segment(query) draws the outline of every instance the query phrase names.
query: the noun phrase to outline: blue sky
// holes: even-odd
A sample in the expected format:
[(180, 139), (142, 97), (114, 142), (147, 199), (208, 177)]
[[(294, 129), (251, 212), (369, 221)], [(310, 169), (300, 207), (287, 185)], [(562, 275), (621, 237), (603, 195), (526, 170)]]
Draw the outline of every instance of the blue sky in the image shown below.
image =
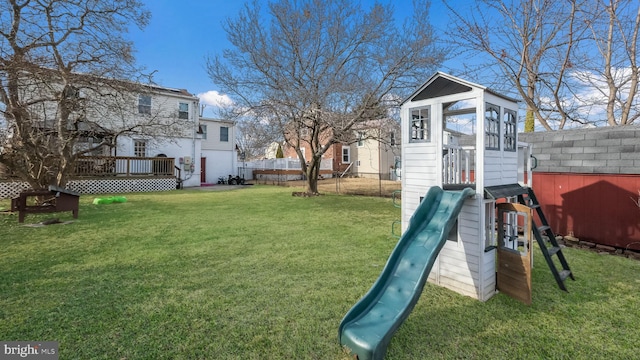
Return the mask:
[[(209, 98), (203, 95), (203, 102), (210, 101), (215, 97), (217, 89), (208, 77), (205, 69), (206, 57), (220, 52), (229, 46), (221, 23), (228, 17), (234, 18), (243, 6), (244, 1), (214, 0), (144, 0), (148, 9), (152, 12), (152, 18), (148, 26), (143, 30), (133, 29), (130, 34), (137, 51), (136, 56), (138, 64), (146, 67), (147, 71), (154, 71), (154, 81), (161, 86), (186, 89), (193, 94), (204, 94), (208, 92)], [(431, 11), (431, 24), (441, 32), (446, 24), (447, 15), (444, 7), (439, 0), (432, 0)], [(403, 19), (409, 16), (412, 9), (412, 0), (393, 0), (396, 18)], [(365, 5), (371, 1), (361, 0)]]

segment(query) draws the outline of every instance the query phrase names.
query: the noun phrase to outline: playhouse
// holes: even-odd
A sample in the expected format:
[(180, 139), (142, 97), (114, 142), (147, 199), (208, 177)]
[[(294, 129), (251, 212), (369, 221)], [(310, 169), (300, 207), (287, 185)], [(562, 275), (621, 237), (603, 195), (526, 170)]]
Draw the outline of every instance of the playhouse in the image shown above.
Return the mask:
[[(475, 195), (465, 201), (458, 218), (435, 262), (427, 280), (484, 302), (496, 294), (497, 278), (501, 276), (498, 261), (499, 244), (510, 247), (525, 262), (531, 263), (530, 239), (517, 239), (509, 244), (508, 235), (517, 237), (519, 223), (521, 233), (530, 234), (531, 226), (518, 219), (519, 215), (526, 215), (527, 209), (507, 209), (504, 217), (496, 212), (496, 202), (516, 202), (524, 187), (530, 179), (530, 149), (528, 145), (519, 143), (517, 134), (518, 108), (517, 101), (487, 88), (438, 71), (402, 103), (401, 109), (403, 174), (402, 181), (402, 228), (406, 230), (409, 220), (430, 187), (438, 186), (445, 190), (459, 190), (469, 187), (475, 190)], [(502, 222), (509, 222), (513, 226), (503, 226)], [(506, 231), (497, 231), (498, 227)]]
[[(383, 359), (393, 334), (409, 315), (419, 298), (427, 280), (482, 301), (488, 300), (498, 290), (526, 304), (531, 304), (532, 240), (534, 236), (559, 288), (566, 290), (564, 279), (573, 276), (533, 191), (527, 182), (530, 178), (530, 148), (517, 140), (517, 102), (484, 87), (443, 73), (438, 72), (401, 104), (403, 173), (402, 180), (402, 234), (377, 280), (370, 289), (344, 316), (338, 330), (339, 342), (360, 360)], [(532, 217), (535, 210), (537, 221)]]

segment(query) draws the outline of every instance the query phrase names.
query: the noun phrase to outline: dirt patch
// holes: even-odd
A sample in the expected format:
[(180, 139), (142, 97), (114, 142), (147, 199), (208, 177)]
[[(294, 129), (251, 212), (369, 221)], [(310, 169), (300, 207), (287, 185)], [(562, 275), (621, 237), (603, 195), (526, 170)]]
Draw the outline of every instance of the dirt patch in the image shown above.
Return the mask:
[(299, 197), (312, 197), (319, 196), (322, 195), (318, 193), (300, 192), (292, 192), (292, 196)]
[[(318, 180), (318, 192), (328, 194), (342, 194), (355, 195), (374, 196), (391, 197), (394, 191), (401, 190), (401, 181), (382, 180), (366, 178), (331, 178)], [(299, 180), (293, 181), (271, 182), (265, 182), (268, 184), (291, 187), (295, 187), (306, 188), (306, 181)]]

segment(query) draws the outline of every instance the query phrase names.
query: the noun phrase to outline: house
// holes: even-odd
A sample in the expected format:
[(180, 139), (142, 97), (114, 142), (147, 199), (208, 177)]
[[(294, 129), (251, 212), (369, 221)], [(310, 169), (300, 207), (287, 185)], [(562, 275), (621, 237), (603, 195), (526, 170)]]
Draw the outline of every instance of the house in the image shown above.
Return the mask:
[[(349, 146), (349, 155), (350, 159), (353, 163), (351, 173), (359, 177), (386, 180), (399, 180), (395, 169), (400, 167), (401, 152), (399, 132), (396, 128), (397, 123), (389, 119), (385, 120), (371, 121), (360, 125), (356, 133), (356, 141)], [(345, 151), (343, 146), (343, 155)], [(389, 123), (391, 127), (389, 130)]]
[[(333, 173), (337, 172), (342, 173), (349, 169), (352, 163), (351, 150), (351, 145), (341, 143), (331, 145), (327, 151), (322, 155), (320, 175), (324, 177), (331, 177)], [(283, 148), (283, 154), (285, 158), (298, 160), (298, 155), (295, 149), (287, 144)], [(301, 150), (304, 157), (307, 162), (311, 160), (311, 151), (310, 147), (307, 143), (303, 142), (301, 144)]]
[[(353, 131), (353, 135), (350, 141), (333, 144), (322, 156), (323, 164), (331, 164), (331, 171), (339, 176), (346, 174), (362, 177), (368, 177), (378, 179), (388, 180), (396, 178), (394, 170), (400, 160), (399, 132), (396, 128), (398, 124), (390, 119), (361, 122)], [(295, 149), (289, 146), (284, 147), (284, 157), (298, 159)], [(304, 140), (301, 144), (301, 150), (307, 162), (311, 159), (309, 146)], [(325, 176), (331, 173), (327, 170), (320, 172)]]
[[(75, 123), (80, 131), (76, 149), (93, 149), (77, 159), (75, 171), (69, 178), (67, 188), (82, 193), (102, 193), (170, 190), (179, 187), (200, 186), (202, 180), (235, 173), (236, 158), (233, 146), (235, 135), (233, 124), (211, 119), (203, 119), (204, 126), (200, 126), (199, 98), (185, 90), (155, 85), (145, 85), (78, 75), (78, 85), (67, 95), (83, 103), (82, 112), (76, 116)], [(42, 107), (45, 111), (38, 116), (37, 127), (54, 129), (53, 121), (57, 108), (54, 96), (49, 96)], [(30, 186), (14, 180), (0, 183), (0, 197), (12, 197)], [(211, 142), (206, 133), (215, 135), (219, 141)], [(35, 88), (33, 93), (51, 91), (47, 89)], [(111, 88), (121, 88), (118, 92), (108, 95)], [(210, 169), (220, 169), (207, 174), (207, 161)], [(204, 137), (205, 143), (204, 152), (201, 145)]]
[(230, 175), (236, 176), (238, 172), (237, 154), (235, 144), (236, 133), (235, 123), (231, 121), (202, 117), (201, 116), (199, 129), (201, 145), (200, 160), (200, 183), (205, 184), (215, 184), (220, 176), (226, 178)]
[(201, 140), (198, 134), (199, 127), (199, 99), (186, 90), (157, 86), (145, 86), (146, 92), (135, 95), (133, 121), (142, 122), (151, 117), (162, 117), (174, 123), (175, 129), (170, 134), (130, 135), (120, 136), (115, 142), (116, 146), (110, 149), (106, 148), (110, 156), (142, 158), (174, 158), (174, 169), (179, 169), (179, 176), (183, 187), (200, 186), (200, 180), (198, 176), (201, 170), (197, 157), (201, 152)]

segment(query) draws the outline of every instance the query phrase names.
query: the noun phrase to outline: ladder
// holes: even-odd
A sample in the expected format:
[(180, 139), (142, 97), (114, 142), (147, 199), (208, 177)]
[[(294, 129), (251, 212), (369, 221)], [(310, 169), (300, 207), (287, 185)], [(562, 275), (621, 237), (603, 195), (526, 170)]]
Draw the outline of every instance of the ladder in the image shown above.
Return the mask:
[[(532, 188), (526, 188), (526, 192), (518, 195), (518, 202), (527, 206), (536, 211), (542, 225), (538, 226), (533, 218), (532, 221), (533, 233), (538, 243), (542, 253), (560, 289), (568, 291), (564, 282), (566, 278), (575, 279), (570, 269), (566, 259), (546, 218)], [(553, 256), (556, 256), (562, 269), (559, 272), (559, 268), (554, 261)], [(547, 237), (550, 244), (549, 248), (542, 235)]]

